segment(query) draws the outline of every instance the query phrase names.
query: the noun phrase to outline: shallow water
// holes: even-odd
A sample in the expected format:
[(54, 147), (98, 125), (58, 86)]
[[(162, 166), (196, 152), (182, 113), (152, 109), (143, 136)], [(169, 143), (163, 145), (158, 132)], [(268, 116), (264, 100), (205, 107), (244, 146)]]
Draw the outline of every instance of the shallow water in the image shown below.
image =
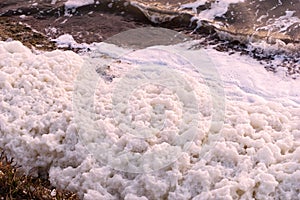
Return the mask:
[[(0, 13), (4, 16), (10, 16), (14, 15), (19, 16), (34, 16), (31, 20), (38, 18), (46, 19), (54, 15), (57, 19), (65, 14), (77, 15), (83, 15), (89, 13), (89, 20), (85, 20), (85, 24), (78, 19), (70, 18), (69, 20), (75, 21), (63, 26), (82, 26), (88, 27), (95, 25), (103, 20), (94, 21), (93, 18), (102, 18), (97, 13), (102, 10), (125, 16), (131, 15), (145, 23), (147, 18), (154, 23), (172, 24), (172, 26), (183, 27), (191, 26), (191, 20), (203, 28), (211, 27), (216, 31), (221, 33), (226, 32), (236, 39), (244, 40), (253, 39), (263, 39), (273, 43), (280, 39), (286, 43), (299, 43), (300, 39), (300, 28), (299, 24), (300, 8), (300, 4), (298, 0), (286, 1), (280, 1), (274, 0), (266, 1), (244, 0), (224, 0), (218, 1), (200, 0), (196, 1), (190, 0), (182, 0), (170, 1), (162, 0), (158, 1), (146, 0), (138, 0), (132, 1), (128, 0), (116, 1), (104, 0), (100, 1), (84, 0), (40, 1), (36, 0), (30, 1), (14, 1), (6, 0), (1, 6)], [(48, 21), (50, 28), (62, 28), (60, 24), (65, 24), (69, 19), (65, 19), (53, 24)], [(120, 20), (114, 15), (108, 15), (112, 22)], [(72, 35), (78, 35), (70, 27), (65, 31), (73, 31)], [(85, 34), (82, 38), (94, 37)], [(38, 22), (45, 27), (46, 23)], [(95, 42), (102, 38), (94, 38)], [(33, 25), (29, 19), (28, 23)], [(91, 11), (95, 11), (92, 15)], [(94, 36), (97, 33), (93, 32)], [(80, 23), (76, 25), (74, 23)]]

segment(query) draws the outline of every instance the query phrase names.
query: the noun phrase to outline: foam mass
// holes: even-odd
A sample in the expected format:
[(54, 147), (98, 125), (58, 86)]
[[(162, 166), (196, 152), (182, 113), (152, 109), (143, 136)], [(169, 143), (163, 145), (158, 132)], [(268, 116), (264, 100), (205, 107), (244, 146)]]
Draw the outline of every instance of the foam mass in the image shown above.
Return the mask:
[[(74, 89), (74, 82), (84, 62), (83, 56), (67, 51), (56, 51), (37, 54), (32, 52), (19, 42), (0, 42), (0, 112), (0, 147), (5, 149), (7, 154), (15, 159), (27, 173), (41, 175), (49, 173), (49, 179), (54, 186), (75, 191), (84, 199), (193, 199), (235, 199), (239, 197), (243, 199), (257, 198), (262, 199), (299, 199), (300, 179), (300, 108), (296, 106), (286, 106), (278, 102), (258, 97), (247, 101), (230, 98), (231, 93), (227, 92), (226, 106), (224, 124), (220, 131), (210, 135), (205, 123), (201, 123), (196, 128), (197, 134), (187, 151), (182, 151), (180, 158), (166, 167), (151, 173), (131, 173), (118, 171), (107, 165), (98, 161), (94, 157), (78, 139), (78, 125), (74, 120), (72, 97)], [(98, 84), (102, 90), (95, 92), (97, 119), (105, 128), (111, 130), (109, 137), (101, 141), (118, 144), (119, 151), (132, 148), (137, 153), (150, 151), (155, 148), (163, 148), (173, 136), (165, 134), (162, 139), (165, 143), (157, 140), (140, 143), (123, 135), (119, 134), (112, 118), (109, 97), (111, 96), (113, 83), (100, 78)], [(137, 120), (145, 122), (151, 109), (150, 105), (159, 102), (169, 108), (168, 115), (168, 124), (175, 125), (181, 118), (180, 103), (176, 97), (164, 88), (147, 86), (134, 91), (135, 96), (130, 99), (132, 110), (136, 113)], [(185, 74), (199, 101), (200, 114), (204, 119), (210, 115), (207, 90), (201, 81), (196, 82), (197, 75), (190, 72), (189, 76)], [(112, 68), (114, 74), (121, 75), (131, 66), (127, 63), (122, 66)], [(225, 88), (228, 91), (233, 90), (234, 86)], [(201, 103), (208, 106), (201, 107)], [(144, 98), (145, 102), (138, 99)]]

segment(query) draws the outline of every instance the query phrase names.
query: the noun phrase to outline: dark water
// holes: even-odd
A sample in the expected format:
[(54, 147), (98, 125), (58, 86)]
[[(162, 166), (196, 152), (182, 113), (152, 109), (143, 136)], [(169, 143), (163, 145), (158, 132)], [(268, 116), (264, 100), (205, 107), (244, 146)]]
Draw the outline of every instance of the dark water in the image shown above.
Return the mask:
[[(89, 42), (101, 40), (106, 37), (125, 30), (141, 26), (145, 26), (151, 24), (173, 28), (192, 29), (197, 27), (197, 21), (201, 21), (202, 26), (199, 29), (203, 31), (216, 31), (219, 33), (229, 33), (228, 35), (242, 40), (250, 37), (256, 39), (260, 39), (275, 43), (277, 38), (286, 43), (298, 44), (300, 41), (300, 1), (296, 0), (285, 1), (275, 0), (262, 1), (260, 0), (247, 0), (231, 4), (226, 8), (227, 4), (226, 1), (216, 1), (208, 0), (204, 3), (200, 3), (192, 5), (186, 5), (192, 3), (196, 0), (175, 0), (171, 1), (165, 0), (127, 0), (113, 1), (109, 0), (95, 1), (95, 3), (90, 5), (84, 5), (75, 9), (70, 8), (66, 9), (64, 5), (68, 0), (35, 0), (31, 1), (21, 0), (17, 1), (11, 0), (4, 0), (0, 5), (0, 12), (2, 16), (17, 17), (27, 15), (22, 19), (18, 19), (27, 23), (36, 29), (54, 37), (64, 32), (71, 32), (78, 40)], [(197, 16), (197, 20), (191, 23), (191, 18)], [(218, 11), (225, 6), (225, 12)], [(53, 27), (57, 29), (56, 32), (52, 29)], [(210, 17), (206, 18), (208, 12)], [(65, 16), (67, 12), (70, 16)]]

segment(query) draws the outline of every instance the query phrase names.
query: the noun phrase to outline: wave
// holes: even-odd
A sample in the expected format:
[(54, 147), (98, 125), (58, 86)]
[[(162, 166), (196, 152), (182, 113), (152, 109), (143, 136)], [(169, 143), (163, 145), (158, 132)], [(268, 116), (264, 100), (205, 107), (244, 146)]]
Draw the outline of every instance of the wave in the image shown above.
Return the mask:
[[(152, 1), (150, 0), (131, 0), (129, 1), (97, 1), (98, 5), (103, 4), (113, 9), (123, 7), (133, 7), (138, 9), (152, 22), (158, 24), (174, 23), (179, 27), (189, 26), (198, 29), (204, 29), (211, 28), (223, 37), (241, 40), (253, 41), (262, 40), (272, 44), (278, 43), (278, 39), (282, 43), (287, 44), (292, 43), (297, 46), (300, 42), (300, 2), (295, 0), (289, 1), (272, 0), (268, 1), (233, 0), (204, 0), (192, 1), (178, 0), (170, 2), (163, 0)], [(94, 3), (90, 0), (70, 0), (66, 2), (66, 9), (74, 9), (74, 5), (81, 6), (85, 6), (89, 3)], [(137, 13), (136, 9), (131, 9), (131, 11)]]
[(9, 1), (1, 4), (0, 13), (1, 16), (18, 15), (33, 13), (52, 15), (72, 15), (82, 10), (91, 10), (104, 9), (123, 13), (133, 15), (138, 18), (146, 18), (153, 23), (165, 26), (188, 28), (197, 31), (211, 31), (215, 32), (222, 38), (244, 42), (264, 41), (270, 44), (278, 44), (285, 46), (289, 49), (299, 49), (300, 37), (300, 2), (297, 0), (285, 1), (275, 0), (263, 1), (241, 0), (177, 0), (172, 1), (162, 0), (158, 0), (154, 1), (150, 0), (96, 0), (69, 0), (59, 1), (53, 0), (48, 2), (20, 1), (19, 2)]

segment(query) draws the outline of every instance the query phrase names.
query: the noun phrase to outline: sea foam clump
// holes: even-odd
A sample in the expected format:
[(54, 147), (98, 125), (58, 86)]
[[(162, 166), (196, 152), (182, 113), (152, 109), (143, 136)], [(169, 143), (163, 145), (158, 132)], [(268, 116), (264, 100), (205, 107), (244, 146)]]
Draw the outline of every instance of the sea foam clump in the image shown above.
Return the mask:
[[(199, 112), (203, 118), (196, 129), (197, 135), (186, 150), (181, 152), (180, 158), (167, 166), (151, 173), (130, 173), (113, 169), (113, 165), (98, 161), (94, 155), (89, 153), (81, 141), (77, 139), (79, 134), (84, 133), (75, 121), (72, 105), (72, 95), (74, 91), (74, 82), (83, 64), (83, 57), (72, 52), (54, 51), (36, 55), (18, 42), (0, 42), (0, 83), (1, 113), (0, 146), (21, 165), (25, 171), (38, 174), (49, 173), (49, 178), (52, 184), (58, 187), (76, 191), (85, 199), (224, 199), (248, 199), (252, 198), (263, 199), (299, 199), (300, 159), (300, 106), (289, 106), (252, 94), (251, 99), (231, 98), (232, 93), (236, 95), (234, 82), (232, 77), (231, 87), (226, 84), (226, 107), (223, 127), (216, 133), (209, 133), (207, 123), (212, 112), (207, 88), (196, 72), (186, 70), (183, 76), (190, 84), (199, 103)], [(150, 141), (146, 140), (142, 143), (118, 132), (119, 131), (111, 114), (112, 104), (110, 99), (113, 95), (113, 87), (129, 69), (134, 66), (133, 58), (140, 62), (145, 54), (148, 60), (156, 56), (155, 51), (149, 49), (148, 54), (137, 53), (129, 59), (125, 58), (121, 63), (117, 62), (110, 67), (111, 73), (115, 75), (115, 80), (110, 81), (100, 78), (98, 82), (99, 90), (95, 91), (95, 109), (97, 122), (110, 131), (107, 137), (97, 141), (109, 147), (115, 145), (121, 153), (130, 150), (141, 153), (153, 150), (154, 146), (161, 147), (167, 144), (174, 134), (161, 136), (159, 141)], [(168, 121), (170, 130), (181, 118), (181, 102), (168, 89), (158, 86), (144, 85), (133, 92), (133, 96), (129, 99), (131, 112), (138, 118), (136, 122), (146, 122), (150, 114), (157, 111), (160, 118), (160, 108), (149, 106), (159, 102), (168, 108)], [(181, 70), (178, 62), (185, 63), (167, 54), (159, 53), (165, 63), (173, 63), (176, 70)], [(160, 154), (156, 154), (155, 160), (160, 160)], [(88, 138), (93, 132), (86, 132)], [(233, 57), (234, 61), (241, 62)]]
[(1, 94), (1, 116), (1, 137), (0, 141), (1, 145), (11, 156), (16, 157), (18, 164), (22, 165), (24, 170), (28, 172), (31, 170), (37, 172), (42, 168), (49, 168), (51, 163), (57, 163), (59, 158), (64, 160), (64, 151), (69, 148), (75, 148), (64, 144), (66, 141), (71, 142), (76, 139), (74, 123), (72, 126), (72, 106), (71, 99), (73, 88), (73, 81), (77, 74), (82, 64), (82, 60), (76, 53), (57, 51), (49, 52), (38, 55), (34, 54), (19, 42), (1, 42), (0, 46), (1, 66), (0, 78)]

